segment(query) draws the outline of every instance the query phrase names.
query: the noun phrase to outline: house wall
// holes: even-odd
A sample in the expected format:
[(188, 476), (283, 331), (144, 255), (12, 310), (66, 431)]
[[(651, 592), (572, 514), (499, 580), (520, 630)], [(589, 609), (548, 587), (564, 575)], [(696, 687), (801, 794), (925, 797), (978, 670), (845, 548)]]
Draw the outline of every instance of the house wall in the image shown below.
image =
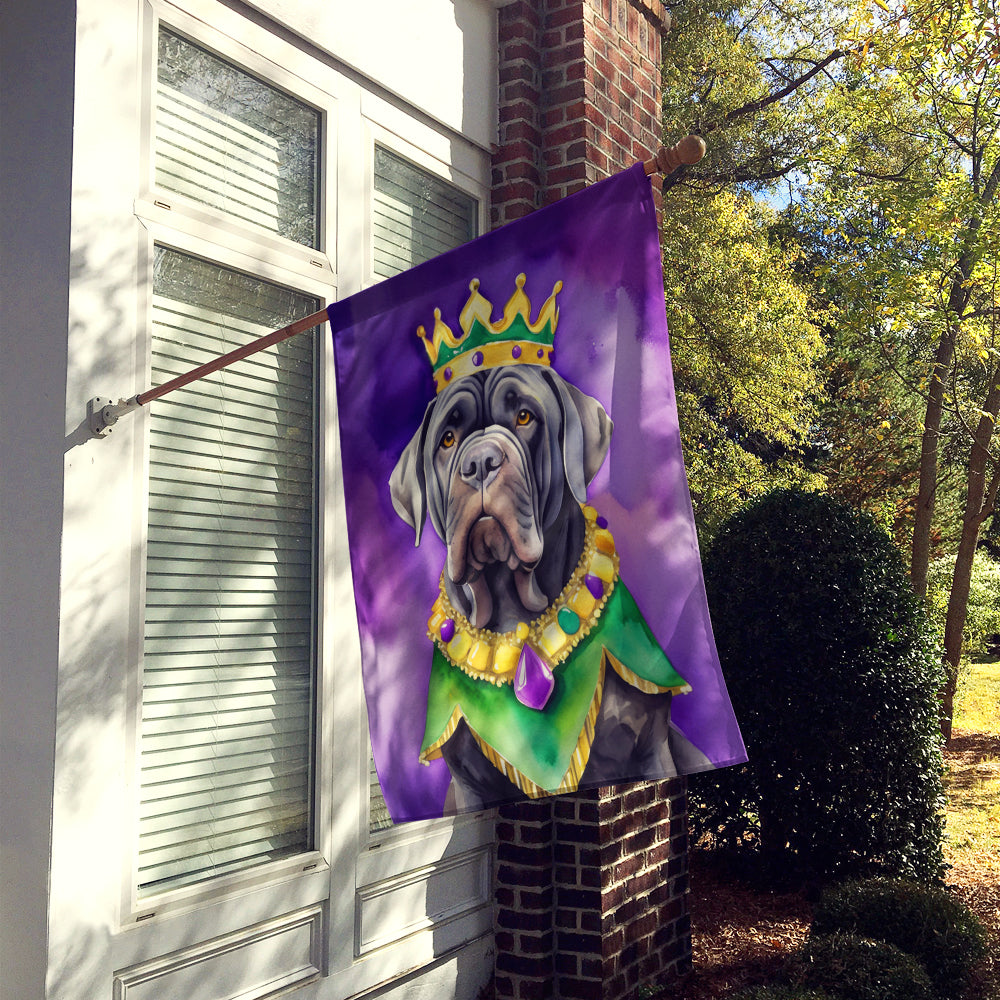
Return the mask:
[[(142, 538), (133, 531), (144, 442), (140, 415), (125, 416), (106, 440), (90, 438), (85, 403), (94, 395), (124, 396), (145, 387), (141, 331), (148, 294), (144, 254), (151, 223), (136, 214), (142, 159), (143, 60), (148, 58), (146, 17), (174, 6), (155, 0), (38, 0), (0, 6), (3, 216), (0, 220), (2, 341), (0, 670), (0, 961), (4, 991), (29, 1000), (265, 997), (299, 981), (297, 996), (326, 1000), (363, 993), (381, 982), (381, 995), (474, 997), (493, 966), (493, 939), (477, 929), (489, 904), (438, 928), (424, 927), (419, 893), (412, 926), (390, 947), (377, 943), (360, 963), (351, 958), (360, 897), (373, 914), (395, 891), (413, 896), (411, 876), (377, 882), (390, 854), (402, 869), (429, 848), (457, 859), (449, 870), (472, 873), (470, 899), (489, 875), (475, 826), (447, 827), (382, 847), (366, 843), (350, 808), (331, 827), (322, 864), (211, 902), (195, 898), (167, 914), (134, 912), (127, 897), (136, 686), (135, 576)], [(217, 9), (234, 47), (251, 43), (238, 26), (255, 23), (275, 40), (269, 58), (280, 63), (288, 46), (346, 81), (336, 100), (363, 104), (359, 119), (453, 177), (479, 183), (477, 163), (493, 145), (493, 221), (506, 222), (636, 160), (656, 147), (656, 72), (663, 7), (655, 0), (521, 0), (508, 6), (477, 0), (398, 5), (385, 0), (360, 7), (345, 0), (261, 0), (252, 4), (179, 1), (177, 8)], [(613, 996), (687, 961), (683, 782), (642, 785), (623, 795), (606, 790), (506, 811), (498, 824), (497, 983), (499, 996)], [(359, 264), (352, 272), (346, 233), (338, 293), (348, 294), (369, 280)], [(329, 728), (357, 733), (358, 704), (341, 697)], [(335, 184), (356, 198), (363, 165), (346, 163)], [(497, 17), (501, 30), (501, 132), (497, 133)]]
[[(375, 841), (369, 836), (362, 795), (341, 802), (325, 789), (319, 805), (323, 833), (314, 856), (218, 892), (175, 897), (166, 909), (129, 898), (135, 791), (137, 671), (140, 658), (144, 413), (125, 415), (105, 439), (91, 438), (85, 405), (92, 396), (127, 396), (148, 386), (146, 350), (151, 239), (179, 240), (167, 209), (147, 201), (151, 20), (160, 15), (213, 39), (234, 59), (258, 57), (330, 108), (330, 142), (337, 128), (343, 154), (325, 181), (332, 199), (347, 208), (324, 222), (341, 229), (306, 291), (324, 299), (356, 291), (372, 278), (362, 259), (365, 151), (377, 140), (487, 201), (489, 137), (495, 133), (495, 11), (485, 0), (428, 4), (420, 23), (389, 17), (386, 6), (257, 4), (145, 0), (44, 0), (2, 6), (2, 272), (2, 497), (0, 802), (2, 991), (29, 1000), (267, 997), (300, 983), (300, 996), (327, 1000), (379, 990), (385, 995), (474, 997), (492, 969), (491, 819), (447, 822)], [(338, 601), (339, 579), (332, 573), (323, 594), (328, 607), (325, 667), (343, 683), (327, 705), (320, 736), (336, 749), (321, 763), (323, 782), (353, 782), (367, 797), (367, 760), (360, 682), (349, 661), (358, 640)], [(334, 475), (326, 498), (333, 555), (338, 558)], [(279, 252), (255, 263), (279, 280), (290, 272)], [(407, 77), (423, 80), (408, 101)], [(361, 41), (378, 36), (375, 56)], [(227, 250), (234, 263), (247, 250)]]
[(4, 207), (0, 217), (0, 594), (0, 971), (3, 994), (20, 997), (42, 997), (46, 960), (49, 839), (53, 790), (59, 599), (59, 542), (62, 524), (68, 280), (75, 23), (73, 5), (57, 0), (40, 0), (35, 4), (4, 4), (0, 9), (0, 182)]

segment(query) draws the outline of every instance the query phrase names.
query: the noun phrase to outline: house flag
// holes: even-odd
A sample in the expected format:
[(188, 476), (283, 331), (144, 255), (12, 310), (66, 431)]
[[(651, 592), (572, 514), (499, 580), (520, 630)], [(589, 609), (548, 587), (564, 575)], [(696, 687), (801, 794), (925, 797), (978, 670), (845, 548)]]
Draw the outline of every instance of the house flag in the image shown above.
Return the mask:
[(721, 673), (711, 628), (679, 436), (670, 363), (657, 226), (649, 180), (639, 165), (329, 307), (335, 354), (341, 453), (350, 557), (372, 748), (383, 795), (394, 822), (414, 820), (623, 781), (666, 777), (740, 763), (747, 758)]

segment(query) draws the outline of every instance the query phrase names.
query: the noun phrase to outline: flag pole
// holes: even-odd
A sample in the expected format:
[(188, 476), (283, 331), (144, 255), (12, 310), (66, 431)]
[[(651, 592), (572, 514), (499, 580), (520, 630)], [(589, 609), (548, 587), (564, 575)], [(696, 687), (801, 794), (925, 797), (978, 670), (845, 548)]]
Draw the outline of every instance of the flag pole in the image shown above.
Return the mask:
[[(325, 308), (271, 333), (265, 335), (213, 360), (199, 366), (162, 384), (116, 402), (104, 397), (94, 397), (87, 402), (88, 421), (91, 432), (96, 437), (105, 437), (120, 417), (179, 388), (323, 323), (328, 316)], [(700, 136), (689, 135), (670, 147), (661, 146), (653, 157), (642, 162), (646, 176), (656, 173), (669, 174), (682, 165), (692, 165), (700, 161), (705, 154), (706, 144)]]

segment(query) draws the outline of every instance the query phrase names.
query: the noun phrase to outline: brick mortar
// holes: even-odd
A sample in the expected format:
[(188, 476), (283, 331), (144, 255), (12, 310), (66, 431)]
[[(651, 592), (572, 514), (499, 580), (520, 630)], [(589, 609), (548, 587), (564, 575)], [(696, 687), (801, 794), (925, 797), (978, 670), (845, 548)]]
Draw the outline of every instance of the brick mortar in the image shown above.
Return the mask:
[[(538, 997), (619, 1000), (643, 984), (690, 967), (690, 923), (687, 913), (687, 862), (686, 789), (682, 778), (593, 791), (500, 809), (495, 887), (496, 975), (497, 997), (509, 1000)], [(493, 224), (510, 221), (648, 156), (659, 143), (659, 42), (671, 19), (662, 0), (516, 0), (498, 10), (501, 129), (493, 162)]]

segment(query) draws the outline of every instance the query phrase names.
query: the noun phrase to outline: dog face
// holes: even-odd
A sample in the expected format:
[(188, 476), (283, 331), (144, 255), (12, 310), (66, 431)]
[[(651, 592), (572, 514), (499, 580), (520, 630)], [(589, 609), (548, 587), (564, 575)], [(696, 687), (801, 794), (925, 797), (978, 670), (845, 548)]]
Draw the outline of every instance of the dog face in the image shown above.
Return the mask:
[(509, 579), (524, 609), (537, 615), (549, 602), (536, 583), (535, 572), (546, 556), (546, 534), (569, 503), (577, 506), (586, 500), (586, 488), (605, 458), (613, 425), (602, 405), (543, 366), (513, 365), (468, 375), (443, 390), (428, 406), (422, 424), (402, 454), (389, 480), (394, 509), (415, 531), (418, 545), (426, 515), (447, 547), (446, 582), (465, 594), (472, 624), (485, 628), (491, 621), (499, 578)]

